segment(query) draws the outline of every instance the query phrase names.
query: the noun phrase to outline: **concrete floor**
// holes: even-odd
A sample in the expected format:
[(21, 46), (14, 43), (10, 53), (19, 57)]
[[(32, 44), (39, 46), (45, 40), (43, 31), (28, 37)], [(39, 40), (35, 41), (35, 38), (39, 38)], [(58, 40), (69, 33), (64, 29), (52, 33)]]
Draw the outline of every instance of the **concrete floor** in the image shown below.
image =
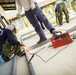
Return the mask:
[[(75, 62), (76, 58), (76, 41), (75, 39), (72, 43), (61, 47), (59, 47), (55, 49), (53, 47), (49, 47), (48, 49), (48, 46), (52, 43), (50, 42), (49, 42), (41, 46), (30, 51), (30, 53), (36, 53), (34, 52), (40, 51), (36, 54), (38, 55), (35, 55), (31, 62), (32, 65), (35, 73), (35, 75), (76, 75), (76, 60)], [(67, 30), (75, 26), (76, 26), (76, 19), (71, 20), (69, 23), (65, 23), (61, 26), (56, 26), (56, 30), (61, 30), (62, 32)], [(28, 47), (32, 45), (36, 44), (36, 43), (39, 39), (37, 35), (33, 37), (23, 41), (24, 44)], [(46, 30), (47, 31), (44, 31), (47, 37), (48, 38), (49, 38), (53, 35), (49, 35), (51, 34)], [(76, 33), (76, 31), (75, 31), (69, 34)], [(30, 56), (32, 55), (28, 54), (29, 58), (32, 57)], [(54, 54), (59, 53), (56, 55)], [(41, 49), (43, 50), (40, 50)], [(39, 56), (41, 57), (38, 57)]]
[(25, 60), (25, 56), (21, 57), (18, 57), (17, 62), (17, 75), (30, 75), (29, 69), (27, 63), (26, 58)]
[[(76, 41), (75, 39), (72, 43), (64, 46), (59, 47), (54, 49), (53, 47), (49, 47), (49, 46), (51, 43), (50, 41), (45, 44), (38, 46), (35, 48), (33, 48), (30, 52), (30, 53), (34, 53), (37, 52), (34, 56), (29, 65), (32, 65), (32, 72), (35, 72), (31, 74), (34, 75), (76, 75), (76, 60), (75, 62), (76, 58)], [(17, 63), (17, 75), (32, 75), (29, 73), (29, 69), (27, 64), (26, 61), (25, 57), (20, 57), (22, 58), (18, 58)], [(26, 36), (22, 37), (22, 39), (24, 38), (28, 38), (26, 37), (30, 36), (30, 38), (25, 40), (22, 40), (22, 41), (27, 47), (31, 47), (31, 49), (33, 45), (37, 45), (36, 44), (39, 39), (38, 35), (35, 32), (30, 33), (32, 34), (24, 35)], [(65, 23), (61, 26), (57, 26), (55, 27), (57, 31), (58, 30), (59, 30), (63, 32), (68, 30), (69, 29), (74, 28), (72, 27), (76, 26), (76, 18), (74, 18), (74, 19), (69, 22), (70, 23)], [(5, 65), (0, 66), (0, 75), (9, 75), (11, 74), (7, 71), (11, 71), (10, 67), (11, 69), (12, 59), (9, 64), (9, 62), (4, 64)], [(44, 30), (45, 34), (47, 38), (47, 39), (53, 36), (49, 33), (49, 31), (48, 30)], [(20, 36), (26, 33), (24, 32), (26, 31), (23, 32), (19, 34), (18, 35), (18, 40), (20, 40)], [(75, 31), (70, 33), (70, 35), (74, 33), (76, 34), (76, 29)], [(27, 56), (28, 54), (29, 60), (31, 56), (28, 52)], [(32, 31), (35, 29), (31, 28), (30, 31)], [(31, 37), (34, 33), (35, 34), (37, 35), (35, 35), (32, 37)], [(26, 34), (28, 31), (27, 29), (27, 31)]]
[[(55, 48), (48, 48), (49, 43), (43, 46), (33, 50), (34, 51), (29, 51), (32, 53), (36, 52), (37, 51), (43, 47), (45, 47), (45, 48), (41, 50), (41, 51), (36, 54), (38, 55), (45, 61), (42, 61), (39, 57), (35, 55), (31, 62), (33, 66), (34, 70), (34, 71), (36, 74), (37, 75), (76, 75), (76, 60), (75, 62), (76, 58), (76, 39), (75, 41), (67, 46), (67, 45), (54, 49)], [(55, 53), (59, 53), (55, 56), (53, 55), (57, 54)], [(54, 56), (53, 58), (50, 57)], [(60, 51), (61, 50), (63, 51)], [(48, 60), (49, 59), (51, 60)]]

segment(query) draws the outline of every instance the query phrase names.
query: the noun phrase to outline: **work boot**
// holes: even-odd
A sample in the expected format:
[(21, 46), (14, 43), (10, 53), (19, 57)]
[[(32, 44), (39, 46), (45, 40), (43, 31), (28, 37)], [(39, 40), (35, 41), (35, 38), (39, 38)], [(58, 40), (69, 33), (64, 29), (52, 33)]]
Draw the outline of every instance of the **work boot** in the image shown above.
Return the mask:
[(69, 20), (66, 20), (67, 23), (69, 23)]
[(7, 62), (11, 59), (9, 57), (3, 54), (2, 57), (2, 59), (6, 62)]
[(61, 24), (63, 23), (59, 24), (59, 26), (63, 25)]
[(63, 25), (63, 23), (61, 21), (57, 24), (59, 24), (59, 26)]
[(43, 39), (41, 40), (40, 40), (36, 43), (38, 44), (47, 40), (48, 39)]
[(60, 31), (53, 30), (52, 34), (54, 35), (52, 36), (57, 36), (59, 32), (60, 33), (63, 33)]
[(56, 31), (53, 27), (50, 31), (50, 33), (54, 35), (55, 36), (56, 36), (58, 31)]

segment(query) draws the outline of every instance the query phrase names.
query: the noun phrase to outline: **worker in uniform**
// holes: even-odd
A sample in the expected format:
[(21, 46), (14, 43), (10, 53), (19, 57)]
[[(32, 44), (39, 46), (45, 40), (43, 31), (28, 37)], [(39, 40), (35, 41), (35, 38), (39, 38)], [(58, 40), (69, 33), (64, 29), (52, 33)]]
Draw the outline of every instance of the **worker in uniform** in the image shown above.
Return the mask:
[(37, 43), (37, 44), (42, 42), (46, 40), (47, 40), (47, 39), (38, 21), (37, 17), (40, 19), (45, 26), (50, 32), (52, 34), (54, 34), (56, 31), (54, 27), (52, 25), (48, 20), (45, 15), (44, 15), (42, 11), (35, 0), (16, 0), (16, 4), (18, 9), (17, 17), (19, 17), (22, 9), (22, 7), (24, 7), (25, 13), (25, 14), (27, 18), (34, 28), (37, 34), (39, 35), (40, 39)]
[[(9, 59), (6, 55), (2, 54), (3, 44), (5, 44), (5, 42), (7, 39), (15, 45), (19, 46), (21, 48), (19, 49), (26, 47), (14, 38), (13, 32), (16, 30), (14, 25), (12, 24), (9, 25), (4, 28), (1, 28), (0, 31), (0, 56), (1, 54), (4, 61), (8, 61)], [(6, 58), (6, 59), (5, 60), (5, 58)]]
[(66, 5), (64, 1), (60, 2), (57, 2), (55, 6), (55, 9), (56, 21), (57, 24), (62, 25), (63, 23), (62, 24), (63, 18), (63, 12), (65, 16), (65, 18), (67, 23), (69, 23), (69, 15)]

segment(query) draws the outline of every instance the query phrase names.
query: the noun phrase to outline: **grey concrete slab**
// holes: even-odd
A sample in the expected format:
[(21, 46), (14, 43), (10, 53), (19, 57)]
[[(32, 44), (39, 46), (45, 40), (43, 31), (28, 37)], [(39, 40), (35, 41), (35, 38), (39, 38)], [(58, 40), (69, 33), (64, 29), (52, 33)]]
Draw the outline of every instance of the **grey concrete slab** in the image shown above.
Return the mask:
[[(75, 62), (76, 58), (76, 40), (73, 40), (75, 41), (71, 43), (71, 44), (60, 47), (54, 49), (53, 47), (49, 47), (49, 46), (51, 43), (52, 42), (47, 42), (47, 43), (37, 47), (30, 51), (30, 53), (35, 53), (36, 51), (36, 53), (32, 60), (31, 59), (31, 63), (33, 67), (34, 71), (36, 75), (76, 75), (76, 64), (75, 66), (76, 60)], [(56, 29), (57, 30), (65, 31), (69, 30), (69, 32), (72, 32), (72, 33), (70, 33), (71, 36), (73, 32), (75, 33), (76, 33), (76, 31), (74, 27), (76, 27), (76, 19), (73, 19), (75, 20), (71, 20), (69, 23), (65, 23), (61, 26), (57, 26)], [(29, 44), (34, 45), (32, 44), (31, 43), (32, 43), (38, 41), (38, 37), (35, 36), (31, 38), (33, 38), (36, 37), (36, 38), (31, 40), (33, 41), (31, 42), (30, 41), (31, 37), (30, 39), (28, 39), (28, 42)], [(25, 45), (29, 46), (31, 45), (27, 45), (27, 42), (25, 42), (27, 40), (23, 41)], [(47, 35), (46, 33), (48, 39), (50, 36), (49, 32)], [(29, 58), (31, 58), (31, 56), (32, 55), (28, 54)], [(71, 30), (69, 29), (74, 28), (74, 30), (73, 29)]]
[[(33, 33), (29, 34), (30, 33), (29, 30), (31, 29), (28, 29), (27, 32), (24, 33), (23, 31), (20, 35), (19, 33), (19, 39), (21, 35), (23, 36), (22, 41), (27, 47), (31, 48), (33, 49), (29, 52), (32, 54), (36, 52), (35, 56), (34, 57), (31, 61), (31, 64), (35, 75), (76, 75), (76, 64), (75, 66), (76, 61), (75, 63), (76, 57), (76, 50), (75, 50), (76, 48), (75, 43), (76, 45), (76, 40), (72, 43), (68, 45), (63, 46), (55, 49), (52, 47), (48, 47), (52, 44), (51, 43), (50, 41), (41, 45), (36, 45), (38, 40), (39, 40), (38, 34), (37, 36), (35, 32), (31, 32)], [(71, 19), (69, 23), (65, 23), (61, 26), (56, 25), (55, 29), (63, 32), (69, 30), (69, 32), (73, 31), (73, 29), (71, 30), (69, 29), (76, 27), (76, 18), (72, 20)], [(21, 59), (19, 59), (18, 66), (18, 71), (17, 75), (25, 75), (23, 74), (29, 75), (28, 70), (27, 65), (23, 65), (25, 64), (25, 59), (24, 57)], [(48, 30), (46, 30), (44, 31), (47, 38), (47, 39), (51, 37), (52, 37), (52, 36)], [(30, 59), (32, 55), (31, 56), (28, 52), (29, 59), (30, 61)], [(76, 34), (75, 28), (74, 31)], [(21, 63), (22, 65), (22, 66), (20, 65)], [(23, 33), (24, 35), (21, 34)], [(26, 33), (27, 35), (24, 34)], [(70, 34), (71, 36), (71, 33)]]
[[(34, 70), (36, 74), (37, 75), (76, 75), (76, 63), (75, 65), (76, 61), (75, 62), (76, 58), (76, 49), (75, 51), (76, 47), (76, 39), (75, 42), (72, 43), (67, 46), (68, 47), (64, 46), (59, 48), (53, 49), (55, 48), (50, 48), (48, 49), (46, 45), (46, 48), (37, 53), (38, 56), (35, 55), (31, 62), (33, 66)], [(32, 52), (31, 50), (31, 53), (36, 52), (38, 50), (40, 50), (38, 49), (40, 48), (36, 49)], [(61, 52), (56, 55), (57, 56), (54, 56), (55, 54), (60, 51), (61, 49), (62, 51)], [(41, 58), (37, 57), (40, 56)], [(53, 56), (55, 57), (51, 58)], [(42, 58), (43, 60), (40, 59)]]
[(0, 67), (0, 75), (11, 75), (12, 63), (13, 65), (12, 61), (14, 60), (10, 60), (10, 61), (5, 63), (1, 66)]
[[(31, 64), (35, 73), (33, 74), (36, 75), (76, 75), (76, 60), (75, 62), (76, 58), (76, 40), (74, 40), (71, 44), (56, 48), (50, 47), (49, 47), (51, 44), (50, 40), (48, 40), (42, 43), (37, 45), (38, 44), (36, 44), (39, 39), (38, 35), (34, 32), (34, 29), (29, 30), (31, 31), (27, 30), (28, 31), (24, 33), (23, 32), (22, 30), (22, 32), (23, 34), (21, 34), (19, 36), (18, 40), (20, 40), (21, 35), (22, 35), (22, 37), (24, 37), (22, 41), (26, 46), (32, 49), (30, 52), (31, 53), (29, 54), (28, 52), (29, 59), (30, 59), (32, 55), (30, 55), (31, 54), (35, 53), (35, 54), (30, 64)], [(20, 57), (22, 58), (18, 59), (17, 68), (17, 75), (30, 75), (29, 68), (26, 62), (26, 61), (25, 57)], [(56, 24), (56, 29), (58, 30), (65, 31), (69, 30), (69, 32), (70, 32), (74, 31), (72, 32), (76, 33), (76, 19), (75, 17), (72, 21), (71, 19), (69, 23), (65, 23), (61, 26), (57, 26)], [(12, 63), (12, 59), (11, 61), (4, 64), (5, 65), (0, 66), (0, 75), (11, 75), (11, 71), (12, 65), (11, 67)], [(48, 30), (43, 31), (45, 32), (47, 38), (50, 38), (52, 36), (48, 31)], [(70, 35), (72, 35), (71, 32)], [(71, 29), (72, 28), (74, 29)]]
[(27, 62), (25, 58), (25, 56), (21, 57), (18, 57), (17, 62), (17, 75), (30, 75), (29, 66), (28, 68)]

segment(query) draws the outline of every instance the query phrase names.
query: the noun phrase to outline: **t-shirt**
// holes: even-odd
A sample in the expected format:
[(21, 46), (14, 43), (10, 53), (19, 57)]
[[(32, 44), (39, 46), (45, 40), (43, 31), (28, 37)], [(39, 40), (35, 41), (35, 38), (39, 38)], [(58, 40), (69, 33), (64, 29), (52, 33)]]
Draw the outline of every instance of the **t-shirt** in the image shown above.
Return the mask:
[(19, 12), (20, 11), (21, 13), (21, 7), (23, 7), (25, 11), (28, 11), (31, 7), (31, 3), (37, 2), (34, 0), (16, 0), (17, 5), (18, 7), (17, 6)]

